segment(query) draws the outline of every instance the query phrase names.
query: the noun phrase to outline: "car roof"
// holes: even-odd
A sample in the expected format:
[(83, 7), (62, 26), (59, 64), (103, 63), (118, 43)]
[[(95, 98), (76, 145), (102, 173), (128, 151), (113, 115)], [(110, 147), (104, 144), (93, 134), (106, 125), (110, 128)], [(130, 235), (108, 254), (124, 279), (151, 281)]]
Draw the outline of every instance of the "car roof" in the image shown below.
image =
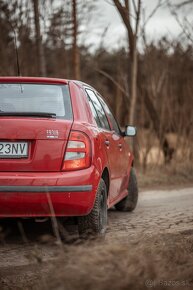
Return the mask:
[(90, 89), (96, 92), (96, 89), (90, 85), (86, 83), (81, 81), (73, 80), (74, 82), (80, 86), (85, 88), (86, 89)]
[(69, 80), (65, 79), (56, 78), (38, 77), (18, 77), (12, 76), (10, 77), (0, 77), (0, 82), (13, 83), (36, 83), (59, 84), (68, 84), (69, 82)]
[(57, 78), (41, 77), (33, 77), (11, 76), (7, 77), (0, 77), (0, 83), (33, 83), (38, 84), (36, 83), (45, 84), (69, 84), (69, 82), (73, 82), (77, 84), (79, 87), (92, 90), (96, 92), (96, 89), (91, 86), (88, 84), (78, 80), (73, 80)]
[(17, 83), (23, 82), (26, 83), (45, 83), (62, 84), (68, 84), (69, 82), (73, 82), (80, 86), (81, 87), (89, 88), (93, 90), (95, 90), (92, 86), (79, 80), (73, 80), (57, 78), (43, 77), (30, 77), (24, 76), (26, 77), (18, 76), (3, 76), (5, 77), (0, 77), (0, 82), (5, 82), (12, 83), (10, 82)]

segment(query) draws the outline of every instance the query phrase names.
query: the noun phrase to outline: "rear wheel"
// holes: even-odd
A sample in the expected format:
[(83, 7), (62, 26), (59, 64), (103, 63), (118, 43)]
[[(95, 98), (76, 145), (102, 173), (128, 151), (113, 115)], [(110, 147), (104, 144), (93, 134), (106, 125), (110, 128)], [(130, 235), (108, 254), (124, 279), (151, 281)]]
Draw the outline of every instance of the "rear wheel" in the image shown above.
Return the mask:
[(137, 204), (138, 198), (138, 188), (136, 174), (134, 169), (132, 166), (130, 173), (129, 183), (128, 188), (128, 194), (125, 198), (115, 205), (115, 208), (120, 211), (128, 211), (130, 212), (134, 210)]
[(101, 179), (98, 188), (95, 201), (94, 206), (91, 212), (86, 216), (84, 216), (78, 217), (78, 228), (80, 236), (84, 237), (85, 236), (86, 237), (90, 235), (104, 235), (107, 225), (107, 192), (106, 185), (103, 179)]

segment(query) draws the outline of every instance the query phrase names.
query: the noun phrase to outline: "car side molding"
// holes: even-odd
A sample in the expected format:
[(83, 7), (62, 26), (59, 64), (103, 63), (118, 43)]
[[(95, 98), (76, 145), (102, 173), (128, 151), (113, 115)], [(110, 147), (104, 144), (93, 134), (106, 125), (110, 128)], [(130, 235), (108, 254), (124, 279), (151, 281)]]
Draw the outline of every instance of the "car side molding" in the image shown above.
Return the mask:
[(50, 192), (87, 192), (92, 191), (92, 185), (88, 185), (72, 186), (48, 186), (44, 185), (46, 186), (0, 186), (0, 192), (45, 192), (43, 193)]

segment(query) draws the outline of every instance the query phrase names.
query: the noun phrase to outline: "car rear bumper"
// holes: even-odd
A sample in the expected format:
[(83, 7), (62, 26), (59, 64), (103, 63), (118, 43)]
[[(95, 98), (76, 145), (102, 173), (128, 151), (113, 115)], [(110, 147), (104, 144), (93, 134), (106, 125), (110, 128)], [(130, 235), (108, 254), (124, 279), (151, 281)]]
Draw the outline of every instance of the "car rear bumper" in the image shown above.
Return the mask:
[(91, 210), (93, 206), (100, 176), (94, 165), (89, 168), (84, 170), (69, 172), (53, 172), (46, 173), (0, 172), (0, 217), (29, 217), (52, 216), (54, 215), (59, 216), (74, 216), (87, 215)]

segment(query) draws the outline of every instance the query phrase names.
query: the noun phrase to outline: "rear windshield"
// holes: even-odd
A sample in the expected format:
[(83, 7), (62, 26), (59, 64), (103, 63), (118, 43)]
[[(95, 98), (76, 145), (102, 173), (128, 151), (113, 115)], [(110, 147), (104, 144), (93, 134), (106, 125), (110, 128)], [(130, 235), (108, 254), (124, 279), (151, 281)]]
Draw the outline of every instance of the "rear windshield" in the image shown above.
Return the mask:
[(0, 112), (22, 112), (26, 113), (28, 112), (39, 113), (39, 112), (56, 114), (56, 118), (60, 118), (69, 120), (72, 119), (72, 111), (69, 91), (67, 85), (38, 84), (9, 84), (4, 84), (0, 83)]

